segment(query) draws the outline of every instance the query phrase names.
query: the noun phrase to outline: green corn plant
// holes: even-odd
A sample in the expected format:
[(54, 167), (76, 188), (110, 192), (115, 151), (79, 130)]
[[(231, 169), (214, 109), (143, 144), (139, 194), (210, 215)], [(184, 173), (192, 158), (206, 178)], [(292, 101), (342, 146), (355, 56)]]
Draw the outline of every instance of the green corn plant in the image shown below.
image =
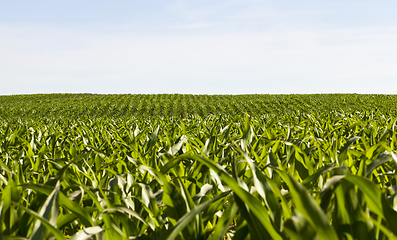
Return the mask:
[(229, 239), (397, 239), (396, 138), (395, 96), (342, 94), (316, 95), (187, 95), (181, 94), (131, 95), (52, 94), (47, 95), (0, 96), (0, 239), (7, 239)]

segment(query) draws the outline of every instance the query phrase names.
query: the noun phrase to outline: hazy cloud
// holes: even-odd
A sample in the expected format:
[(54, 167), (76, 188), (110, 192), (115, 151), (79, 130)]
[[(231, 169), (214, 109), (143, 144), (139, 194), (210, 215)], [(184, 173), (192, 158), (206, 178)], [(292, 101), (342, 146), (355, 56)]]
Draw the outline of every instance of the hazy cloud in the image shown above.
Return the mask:
[(325, 10), (313, 5), (304, 10), (288, 7), (282, 8), (258, 1), (219, 1), (214, 4), (210, 1), (178, 1), (163, 8), (174, 18), (158, 22), (140, 23), (135, 21), (115, 24), (91, 23), (93, 27), (70, 25), (16, 22), (12, 23), (0, 22), (0, 77), (2, 84), (0, 94), (51, 92), (143, 93), (264, 93), (317, 93), (340, 92), (376, 93), (392, 93), (397, 85), (397, 27), (392, 24), (375, 26), (348, 26), (340, 25), (320, 27), (309, 20), (321, 18)]

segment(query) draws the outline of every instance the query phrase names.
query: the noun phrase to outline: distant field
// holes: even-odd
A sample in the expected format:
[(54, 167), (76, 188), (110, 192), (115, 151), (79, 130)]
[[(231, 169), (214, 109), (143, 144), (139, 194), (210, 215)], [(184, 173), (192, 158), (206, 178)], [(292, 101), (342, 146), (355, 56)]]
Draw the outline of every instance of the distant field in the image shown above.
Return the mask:
[(171, 116), (186, 117), (193, 115), (205, 116), (210, 115), (243, 115), (247, 113), (253, 116), (259, 116), (265, 114), (275, 114), (279, 116), (300, 113), (308, 113), (313, 114), (328, 113), (336, 111), (341, 113), (368, 112), (380, 112), (384, 114), (395, 114), (397, 110), (397, 95), (369, 95), (347, 94), (287, 95), (194, 95), (172, 94), (144, 95), (109, 95), (87, 94), (39, 94), (33, 95), (0, 96), (0, 118), (4, 120), (25, 119), (29, 120), (46, 118), (50, 119), (65, 118), (75, 119), (94, 118), (112, 118), (127, 119), (133, 117), (143, 118), (156, 117), (167, 117)]
[(397, 143), (397, 95), (324, 94), (318, 95), (123, 95), (51, 94), (36, 95), (0, 96), (0, 239), (158, 239), (361, 239), (397, 239), (396, 149)]

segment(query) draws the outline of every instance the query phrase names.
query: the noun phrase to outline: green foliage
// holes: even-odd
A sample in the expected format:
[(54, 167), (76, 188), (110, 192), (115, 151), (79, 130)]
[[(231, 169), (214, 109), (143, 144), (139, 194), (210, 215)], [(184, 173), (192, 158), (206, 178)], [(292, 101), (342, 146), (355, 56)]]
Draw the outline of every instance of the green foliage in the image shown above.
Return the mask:
[(0, 239), (225, 239), (397, 239), (397, 209), (396, 178), (397, 158), (394, 152), (397, 143), (396, 135), (395, 96), (353, 95), (242, 95), (238, 96), (146, 95), (82, 95), (55, 94), (50, 95), (0, 96)]
[(243, 116), (247, 113), (254, 117), (259, 117), (265, 114), (282, 117), (292, 114), (326, 114), (333, 112), (352, 114), (356, 112), (367, 113), (393, 115), (397, 114), (395, 106), (397, 99), (397, 95), (370, 95), (348, 94), (324, 94), (302, 95), (297, 94), (285, 95), (202, 95), (168, 94), (105, 95), (93, 94), (38, 94), (34, 95), (22, 95), (0, 96), (0, 121), (11, 122), (20, 120), (24, 121), (63, 120), (80, 120), (85, 121), (99, 118), (104, 119), (108, 118), (113, 119), (131, 120), (131, 118), (138, 119), (146, 119), (156, 117), (171, 117), (188, 118), (193, 115), (204, 117), (211, 115), (221, 115)]

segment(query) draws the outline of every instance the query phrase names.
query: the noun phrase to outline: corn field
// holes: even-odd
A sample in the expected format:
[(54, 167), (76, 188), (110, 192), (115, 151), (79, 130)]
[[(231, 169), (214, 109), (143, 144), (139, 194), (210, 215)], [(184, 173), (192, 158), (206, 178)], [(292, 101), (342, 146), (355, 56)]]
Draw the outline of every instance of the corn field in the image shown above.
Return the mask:
[(99, 240), (116, 239), (209, 239), (214, 240), (239, 239), (331, 239), (397, 239), (397, 197), (396, 193), (397, 143), (397, 96), (344, 94), (338, 95), (214, 95), (123, 95), (55, 94), (38, 95), (0, 96), (0, 239), (95, 239)]

